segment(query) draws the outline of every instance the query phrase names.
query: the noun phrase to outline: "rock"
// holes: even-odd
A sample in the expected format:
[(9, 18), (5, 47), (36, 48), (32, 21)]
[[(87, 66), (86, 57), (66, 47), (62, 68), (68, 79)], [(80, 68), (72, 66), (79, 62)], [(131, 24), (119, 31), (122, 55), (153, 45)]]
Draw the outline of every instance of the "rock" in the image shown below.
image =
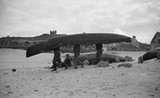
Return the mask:
[(12, 72), (16, 72), (16, 69), (12, 69)]
[(9, 73), (3, 73), (3, 75), (7, 75)]
[(154, 89), (157, 91), (160, 89), (156, 88)]
[(96, 66), (101, 67), (108, 67), (109, 65), (109, 61), (101, 61), (97, 63)]
[(150, 95), (148, 96), (155, 97), (155, 95), (154, 95)]
[(6, 88), (9, 88), (11, 86), (7, 85)]
[(122, 63), (124, 64), (120, 64), (116, 67), (125, 67), (129, 68), (133, 66), (132, 65), (131, 63)]
[(38, 90), (34, 90), (34, 92), (38, 92)]
[(8, 93), (8, 94), (12, 94), (14, 92), (11, 91), (9, 92)]
[(84, 91), (84, 93), (87, 93), (87, 91)]

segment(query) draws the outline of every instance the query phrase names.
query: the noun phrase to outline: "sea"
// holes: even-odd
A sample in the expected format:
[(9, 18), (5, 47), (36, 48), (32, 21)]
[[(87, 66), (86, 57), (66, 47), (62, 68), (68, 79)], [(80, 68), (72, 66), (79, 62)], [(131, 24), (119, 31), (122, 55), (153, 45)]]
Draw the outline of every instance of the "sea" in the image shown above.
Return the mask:
[(0, 69), (16, 68), (19, 67), (41, 67), (52, 66), (52, 60), (54, 56), (54, 54), (52, 53), (41, 53), (37, 55), (27, 58), (26, 55), (26, 50), (16, 49), (1, 48), (0, 51)]

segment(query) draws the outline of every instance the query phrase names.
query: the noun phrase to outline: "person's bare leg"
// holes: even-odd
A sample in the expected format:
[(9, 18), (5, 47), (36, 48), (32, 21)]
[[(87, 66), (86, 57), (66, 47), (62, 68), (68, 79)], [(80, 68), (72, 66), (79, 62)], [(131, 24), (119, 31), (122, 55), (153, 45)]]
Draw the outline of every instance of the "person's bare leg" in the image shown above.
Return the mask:
[(77, 57), (74, 57), (74, 69), (75, 69), (79, 68), (77, 66)]

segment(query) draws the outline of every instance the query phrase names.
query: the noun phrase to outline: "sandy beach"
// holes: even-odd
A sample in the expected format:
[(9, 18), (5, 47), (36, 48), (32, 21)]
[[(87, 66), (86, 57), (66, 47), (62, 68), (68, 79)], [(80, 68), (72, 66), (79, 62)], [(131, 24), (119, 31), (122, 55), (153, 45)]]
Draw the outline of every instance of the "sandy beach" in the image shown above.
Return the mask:
[[(137, 64), (137, 58), (146, 52), (113, 51), (108, 53), (115, 54), (121, 56), (132, 56), (135, 61), (130, 62), (133, 66), (129, 68), (125, 67), (117, 67), (120, 63), (113, 63), (108, 66), (110, 67), (96, 67), (93, 65), (88, 66), (84, 66), (84, 68), (73, 69), (72, 67), (66, 70), (63, 68), (58, 69), (58, 73), (54, 72), (50, 72), (52, 70), (44, 68), (52, 66), (53, 54), (49, 53), (42, 53), (29, 58), (25, 58), (26, 51), (17, 49), (0, 49), (0, 98), (160, 98), (160, 61), (156, 60), (151, 60), (147, 61), (142, 64)], [(62, 57), (66, 56), (62, 53)]]

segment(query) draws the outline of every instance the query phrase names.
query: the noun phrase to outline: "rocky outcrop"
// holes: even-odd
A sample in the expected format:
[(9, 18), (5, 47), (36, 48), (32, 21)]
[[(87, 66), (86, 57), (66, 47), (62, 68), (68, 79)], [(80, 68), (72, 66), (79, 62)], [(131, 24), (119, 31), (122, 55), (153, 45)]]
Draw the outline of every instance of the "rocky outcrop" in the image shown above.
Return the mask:
[(151, 44), (152, 49), (157, 48), (155, 47), (160, 47), (160, 32), (158, 32), (154, 35), (153, 39), (152, 39), (150, 44)]
[(136, 36), (133, 36), (131, 40), (133, 41), (130, 43), (123, 42), (119, 43), (115, 43), (107, 45), (107, 50), (110, 51), (146, 51), (151, 49), (151, 48), (150, 44), (147, 44), (139, 42), (138, 41), (136, 38)]

